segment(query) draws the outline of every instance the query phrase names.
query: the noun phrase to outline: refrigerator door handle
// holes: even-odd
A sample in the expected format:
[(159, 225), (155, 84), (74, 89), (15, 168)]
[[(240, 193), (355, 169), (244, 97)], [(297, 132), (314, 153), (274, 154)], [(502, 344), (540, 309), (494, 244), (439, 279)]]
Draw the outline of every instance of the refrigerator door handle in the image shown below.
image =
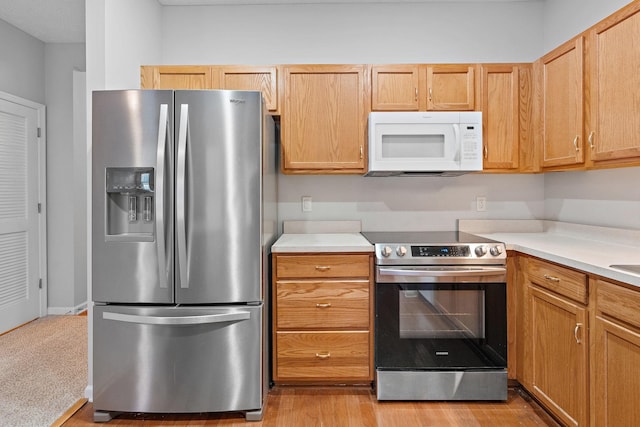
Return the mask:
[(103, 312), (103, 319), (129, 323), (152, 325), (187, 325), (210, 324), (241, 321), (250, 319), (250, 312), (242, 311), (230, 313), (201, 315), (195, 316), (156, 316), (136, 315), (108, 312)]
[(156, 217), (155, 222), (157, 240), (156, 243), (159, 273), (159, 284), (160, 288), (167, 288), (168, 284), (167, 277), (168, 277), (166, 256), (165, 249), (166, 244), (165, 231), (165, 203), (164, 199), (165, 185), (165, 161), (168, 137), (168, 104), (161, 104), (160, 109), (160, 114), (158, 136), (157, 153), (155, 201), (156, 201), (155, 212)]
[(186, 212), (185, 208), (186, 188), (186, 155), (189, 130), (188, 104), (181, 104), (180, 118), (178, 140), (176, 191), (176, 209), (177, 231), (177, 251), (180, 288), (189, 288), (187, 267), (186, 228)]

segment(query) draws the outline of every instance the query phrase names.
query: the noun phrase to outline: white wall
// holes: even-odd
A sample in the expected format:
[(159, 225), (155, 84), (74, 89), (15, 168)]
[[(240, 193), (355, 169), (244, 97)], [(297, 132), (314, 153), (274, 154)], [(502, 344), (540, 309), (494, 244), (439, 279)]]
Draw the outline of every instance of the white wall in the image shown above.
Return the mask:
[(545, 53), (549, 51), (580, 33), (598, 22), (604, 17), (608, 16), (617, 10), (630, 3), (628, 0), (547, 0), (544, 3), (544, 20), (543, 18), (544, 49)]
[(542, 46), (542, 2), (446, 2), (410, 3), (267, 5), (200, 7), (163, 7), (163, 64), (238, 64), (323, 63), (484, 62), (531, 61), (539, 56)]
[(39, 103), (45, 104), (45, 44), (2, 20), (0, 21), (0, 91)]

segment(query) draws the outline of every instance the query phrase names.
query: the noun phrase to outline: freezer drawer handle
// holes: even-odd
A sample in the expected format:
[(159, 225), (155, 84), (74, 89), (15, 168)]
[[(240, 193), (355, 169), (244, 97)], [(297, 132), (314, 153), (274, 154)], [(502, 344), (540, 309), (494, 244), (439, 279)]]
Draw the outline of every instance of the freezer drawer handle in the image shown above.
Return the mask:
[(209, 324), (238, 321), (250, 319), (250, 312), (240, 311), (231, 313), (202, 315), (196, 316), (154, 316), (136, 315), (108, 312), (103, 312), (103, 319), (131, 323), (153, 325), (186, 325)]

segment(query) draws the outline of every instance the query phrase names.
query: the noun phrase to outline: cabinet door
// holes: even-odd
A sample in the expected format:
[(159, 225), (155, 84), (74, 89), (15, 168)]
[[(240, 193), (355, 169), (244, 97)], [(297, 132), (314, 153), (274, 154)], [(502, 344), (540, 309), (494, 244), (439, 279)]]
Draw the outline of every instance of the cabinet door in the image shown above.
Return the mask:
[(372, 111), (417, 111), (419, 108), (418, 87), (419, 67), (416, 65), (374, 65), (371, 71), (372, 85)]
[(141, 66), (141, 89), (213, 89), (211, 68), (207, 66)]
[(591, 117), (589, 129), (590, 158), (595, 161), (603, 161), (621, 159), (631, 159), (640, 160), (640, 115), (638, 111), (640, 103), (639, 91), (640, 85), (640, 50), (637, 45), (640, 38), (640, 3), (634, 2), (614, 16), (603, 21), (591, 30), (589, 43), (590, 71), (590, 99)]
[(530, 325), (533, 369), (532, 374), (532, 391), (540, 401), (567, 425), (582, 426), (587, 424), (588, 394), (587, 390), (588, 378), (588, 323), (587, 310), (582, 306), (536, 287), (530, 287), (531, 307)]
[(366, 168), (365, 153), (368, 89), (369, 85), (364, 65), (296, 65), (284, 67), (285, 102), (282, 117), (282, 152), (283, 156), (282, 169), (284, 173), (342, 173), (363, 174)]
[(543, 154), (543, 167), (552, 167), (583, 164), (584, 160), (583, 139), (583, 37), (581, 36), (564, 44), (548, 54), (541, 58), (542, 80), (541, 84), (542, 90)]
[(217, 74), (218, 81), (216, 86), (222, 89), (245, 90), (262, 91), (266, 107), (270, 112), (275, 114), (278, 109), (278, 99), (277, 68), (274, 66), (261, 67), (247, 66), (225, 66), (218, 68), (214, 68), (214, 73)]
[(427, 79), (427, 110), (433, 110), (437, 111), (446, 110), (451, 110), (458, 111), (475, 109), (475, 66), (466, 64), (445, 64), (443, 65), (435, 65), (426, 67)]
[(481, 94), (483, 118), (483, 169), (517, 169), (519, 165), (519, 69), (517, 65), (481, 65)]

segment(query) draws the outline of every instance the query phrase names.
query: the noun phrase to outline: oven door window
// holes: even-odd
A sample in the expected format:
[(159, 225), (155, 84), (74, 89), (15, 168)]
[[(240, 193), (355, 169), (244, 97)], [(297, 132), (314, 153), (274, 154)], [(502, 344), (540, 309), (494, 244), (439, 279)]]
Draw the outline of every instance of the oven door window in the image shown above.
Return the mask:
[(506, 287), (504, 283), (464, 284), (438, 284), (378, 284), (376, 294), (376, 367), (391, 369), (476, 369), (506, 367)]

